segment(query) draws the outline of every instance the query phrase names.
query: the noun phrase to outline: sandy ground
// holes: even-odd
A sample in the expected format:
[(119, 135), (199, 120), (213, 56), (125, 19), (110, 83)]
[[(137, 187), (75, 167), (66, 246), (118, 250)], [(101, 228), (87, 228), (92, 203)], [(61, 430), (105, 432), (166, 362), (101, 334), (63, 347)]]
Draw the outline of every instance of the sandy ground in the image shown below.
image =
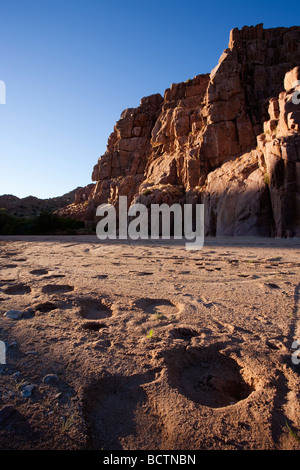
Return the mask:
[[(299, 365), (292, 362), (292, 342), (300, 338), (299, 304), (300, 288), (300, 240), (236, 239), (207, 239), (203, 250), (187, 251), (181, 243), (130, 242), (102, 243), (94, 236), (76, 237), (0, 237), (0, 339), (6, 344), (6, 364), (0, 367), (0, 449), (194, 450), (199, 449), (300, 449)], [(18, 320), (4, 315), (9, 309), (23, 312)]]

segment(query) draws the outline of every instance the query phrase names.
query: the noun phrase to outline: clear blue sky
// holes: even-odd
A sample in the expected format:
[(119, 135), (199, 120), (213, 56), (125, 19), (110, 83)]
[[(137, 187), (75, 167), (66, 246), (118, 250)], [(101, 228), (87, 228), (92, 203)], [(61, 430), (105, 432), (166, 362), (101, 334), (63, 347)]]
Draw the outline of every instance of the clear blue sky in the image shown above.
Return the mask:
[(173, 83), (183, 81), (198, 74), (210, 72), (217, 63), (222, 52), (228, 45), (229, 33), (232, 28), (263, 23), (265, 28), (300, 24), (300, 7), (297, 1), (226, 1), (126, 0), (0, 0), (0, 80), (5, 81), (7, 90), (6, 105), (0, 105), (0, 194), (13, 194), (21, 197), (32, 195), (43, 198), (58, 196), (73, 189), (90, 183), (93, 166), (105, 151), (108, 136), (125, 108), (138, 106), (142, 97), (155, 93), (161, 93)]

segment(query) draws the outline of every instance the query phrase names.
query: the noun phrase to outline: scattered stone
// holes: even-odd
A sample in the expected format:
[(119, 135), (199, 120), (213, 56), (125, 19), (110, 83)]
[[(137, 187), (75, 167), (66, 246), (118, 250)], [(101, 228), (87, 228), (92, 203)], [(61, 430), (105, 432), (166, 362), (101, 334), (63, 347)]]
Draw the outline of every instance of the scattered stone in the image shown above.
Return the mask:
[(50, 374), (46, 375), (43, 379), (43, 383), (47, 384), (51, 384), (50, 385), (58, 382), (59, 378), (56, 374)]
[(21, 394), (21, 395), (24, 399), (25, 398), (31, 397), (33, 390), (37, 387), (33, 384), (28, 384), (30, 385), (26, 385), (23, 389), (22, 387)]
[(14, 320), (18, 320), (18, 319), (22, 318), (23, 314), (23, 312), (18, 310), (9, 310), (3, 315), (6, 317)]

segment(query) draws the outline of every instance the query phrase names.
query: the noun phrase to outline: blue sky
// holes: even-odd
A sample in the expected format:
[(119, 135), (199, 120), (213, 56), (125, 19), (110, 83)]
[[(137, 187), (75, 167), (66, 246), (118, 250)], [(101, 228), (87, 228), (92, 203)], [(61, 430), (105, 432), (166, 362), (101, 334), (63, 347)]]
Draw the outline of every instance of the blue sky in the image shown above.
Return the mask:
[(264, 28), (299, 25), (300, 7), (298, 2), (262, 1), (241, 2), (235, 1), (211, 1), (129, 0), (125, 1), (75, 0), (0, 0), (0, 79), (6, 82), (6, 105), (0, 105), (0, 194), (13, 194), (20, 197), (31, 195), (43, 198), (58, 196), (73, 189), (90, 183), (92, 170), (98, 159), (105, 151), (108, 138), (116, 121), (125, 108), (138, 106), (142, 97), (155, 93), (161, 93), (173, 83), (187, 80), (198, 74), (210, 72), (217, 63), (222, 52), (228, 45), (229, 33), (232, 28), (264, 23)]

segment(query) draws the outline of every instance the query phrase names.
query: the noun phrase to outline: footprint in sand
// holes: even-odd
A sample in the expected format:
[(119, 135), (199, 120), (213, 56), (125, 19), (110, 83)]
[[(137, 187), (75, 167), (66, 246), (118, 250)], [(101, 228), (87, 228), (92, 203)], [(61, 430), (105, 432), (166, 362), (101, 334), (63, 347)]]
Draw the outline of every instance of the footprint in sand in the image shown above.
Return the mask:
[(46, 269), (35, 269), (31, 271), (30, 270), (30, 274), (37, 275), (43, 275), (48, 274), (48, 270)]
[(17, 280), (13, 278), (9, 278), (5, 279), (0, 279), (0, 284), (4, 284), (14, 282), (18, 281)]
[(143, 310), (145, 313), (152, 314), (162, 315), (165, 316), (178, 314), (179, 310), (176, 304), (171, 301), (167, 299), (159, 299), (141, 298), (134, 302), (134, 307)]
[(145, 276), (152, 275), (155, 273), (151, 272), (147, 272), (143, 271), (141, 272), (137, 272), (136, 275), (139, 276)]
[(5, 293), (11, 295), (23, 295), (27, 294), (31, 292), (31, 287), (23, 283), (19, 283), (8, 287), (5, 289), (4, 290)]
[(102, 329), (106, 329), (109, 327), (105, 324), (100, 322), (94, 321), (90, 321), (82, 323), (81, 328), (83, 328), (85, 330), (93, 331), (97, 332), (101, 330)]
[(58, 285), (53, 284), (49, 284), (42, 287), (42, 291), (43, 293), (52, 294), (59, 293), (70, 292), (74, 290), (74, 287), (69, 285), (58, 284)]
[(187, 341), (188, 341), (193, 337), (200, 336), (200, 333), (196, 330), (191, 328), (183, 327), (177, 327), (179, 328), (175, 328), (169, 331), (169, 336), (174, 339), (183, 339)]
[(245, 399), (255, 390), (254, 386), (255, 380), (247, 370), (245, 374), (243, 368), (233, 359), (220, 352), (214, 345), (204, 348), (183, 348), (165, 351), (165, 358), (168, 371), (169, 383), (172, 388), (177, 388), (179, 393), (196, 403), (203, 405), (210, 408), (219, 408), (233, 405), (238, 402)]
[(144, 388), (155, 379), (155, 370), (144, 373), (128, 376), (120, 374), (105, 373), (92, 383), (85, 387), (83, 394), (82, 410), (84, 419), (89, 430), (89, 449), (111, 449), (120, 450), (139, 449), (143, 450), (160, 449), (162, 444), (162, 423), (152, 408)]
[(215, 306), (216, 304), (217, 303), (209, 302), (207, 299), (203, 298), (199, 298), (198, 301), (198, 303), (202, 304), (205, 308), (209, 309)]
[(280, 289), (280, 288), (277, 284), (273, 283), (266, 282), (265, 281), (264, 286), (269, 288), (272, 289)]
[(80, 315), (87, 320), (98, 320), (106, 318), (112, 316), (112, 310), (109, 303), (106, 303), (106, 299), (92, 298), (88, 298), (84, 299), (77, 300), (80, 307)]
[(62, 278), (66, 277), (65, 275), (61, 274), (54, 274), (47, 276), (43, 279), (51, 279)]
[(51, 302), (46, 302), (42, 303), (39, 303), (39, 304), (35, 306), (35, 311), (43, 313), (47, 313), (58, 308), (58, 306)]

